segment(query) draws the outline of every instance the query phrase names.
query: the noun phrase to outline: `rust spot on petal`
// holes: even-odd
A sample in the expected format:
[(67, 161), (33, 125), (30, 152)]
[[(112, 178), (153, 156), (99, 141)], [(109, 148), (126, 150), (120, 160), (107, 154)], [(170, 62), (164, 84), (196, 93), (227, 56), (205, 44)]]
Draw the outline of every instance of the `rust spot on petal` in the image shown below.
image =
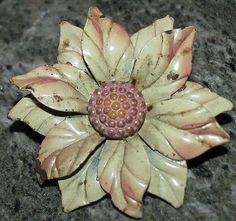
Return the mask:
[(152, 110), (153, 106), (151, 105), (147, 107), (148, 112)]
[(186, 89), (186, 85), (183, 85), (182, 87), (177, 90), (177, 92), (181, 92)]
[(136, 79), (132, 79), (131, 83), (135, 86), (136, 82)]
[(168, 74), (167, 77), (168, 80), (172, 79), (171, 78), (171, 74)]
[(63, 43), (63, 48), (65, 48), (69, 46), (69, 40), (64, 40)]
[(33, 92), (35, 91), (33, 87), (29, 86), (26, 86), (25, 89), (30, 90)]
[(170, 34), (172, 33), (172, 30), (167, 30), (169, 31), (165, 31), (165, 33)]
[(167, 75), (167, 79), (170, 80), (177, 80), (179, 76), (179, 75), (174, 72), (175, 71), (169, 71), (171, 72)]
[(72, 66), (72, 63), (71, 62), (67, 62), (65, 63)]
[(173, 75), (171, 79), (173, 80), (177, 80), (179, 76), (180, 75), (176, 74), (174, 75)]
[(58, 102), (62, 101), (64, 99), (60, 96), (56, 95), (54, 95), (54, 99)]
[(89, 72), (85, 69), (84, 68), (84, 72), (89, 75)]
[(189, 53), (192, 49), (190, 48), (185, 48), (182, 53), (184, 55)]

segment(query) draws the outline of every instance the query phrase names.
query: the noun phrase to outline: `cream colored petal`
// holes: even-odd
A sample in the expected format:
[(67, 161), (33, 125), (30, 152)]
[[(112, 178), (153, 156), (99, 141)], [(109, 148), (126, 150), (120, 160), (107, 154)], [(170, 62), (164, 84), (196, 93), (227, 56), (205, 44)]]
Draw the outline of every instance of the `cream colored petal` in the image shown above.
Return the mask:
[(175, 207), (178, 208), (183, 204), (185, 189), (187, 177), (187, 166), (185, 161), (175, 161), (167, 158), (162, 155), (157, 151), (152, 151), (149, 147), (145, 145), (145, 148), (147, 152), (151, 166), (151, 178), (149, 186), (147, 191), (165, 200)]
[[(199, 129), (204, 126), (210, 123), (215, 125), (215, 120), (213, 115), (212, 117), (212, 113), (201, 104), (197, 103), (196, 102), (192, 100), (188, 100), (184, 98), (180, 97), (181, 98), (175, 98), (168, 100), (159, 102), (152, 105), (152, 109), (148, 112), (147, 117), (148, 118), (155, 118), (165, 122), (174, 126), (181, 129), (190, 130), (198, 128)], [(223, 138), (228, 137), (228, 135), (223, 136), (225, 135), (222, 134)]]
[(82, 38), (82, 48), (83, 56), (89, 68), (97, 81), (97, 82), (111, 80), (129, 80), (130, 75), (133, 65), (133, 47), (131, 41), (127, 32), (118, 24), (114, 22), (109, 18), (103, 16), (102, 12), (96, 7), (90, 7), (88, 14), (88, 18), (84, 30)]
[(100, 147), (88, 160), (84, 166), (74, 175), (68, 178), (62, 180), (58, 180), (59, 186), (61, 191), (62, 199), (62, 204), (65, 212), (69, 212), (79, 207), (87, 205), (102, 198), (106, 193), (104, 192), (97, 179), (97, 174), (98, 158), (101, 151)]
[(167, 39), (163, 38), (161, 34), (160, 34), (148, 42), (144, 47), (137, 58), (136, 61), (131, 77), (133, 80), (134, 78), (136, 83), (135, 85), (137, 89), (141, 90), (149, 86), (163, 74), (169, 63), (169, 43), (165, 40)]
[[(139, 132), (140, 136), (155, 150), (157, 150), (165, 156), (169, 158), (179, 160), (186, 159), (190, 159), (197, 156), (201, 154), (209, 149), (209, 145), (201, 143), (201, 140), (196, 136), (186, 131), (179, 129), (161, 121), (156, 119), (151, 119), (153, 120), (149, 120), (149, 124), (151, 124), (153, 129), (155, 128), (156, 131), (163, 137), (163, 141), (158, 141), (156, 136), (150, 136), (147, 132), (146, 134), (143, 127)], [(165, 146), (164, 146), (160, 146), (165, 144), (165, 142), (169, 144), (167, 145), (166, 146), (166, 152), (165, 150)], [(172, 153), (171, 151), (170, 147), (171, 149), (172, 147)]]
[(78, 68), (83, 70), (87, 70), (86, 66), (82, 57), (81, 45), (81, 41), (83, 30), (65, 21), (62, 21), (60, 25), (60, 38), (58, 50), (58, 58), (57, 58), (59, 63), (69, 63)]
[[(225, 143), (229, 141), (229, 136), (219, 125), (214, 118), (215, 116), (224, 111), (232, 109), (232, 103), (226, 99), (217, 95), (206, 88), (204, 88), (200, 85), (192, 82), (187, 82), (183, 88), (174, 94), (170, 100), (166, 100), (155, 103), (149, 106), (147, 116), (148, 119), (156, 119), (154, 120), (146, 121), (139, 133), (146, 141), (153, 148), (173, 159), (190, 159), (199, 155), (206, 151), (212, 147)], [(178, 139), (171, 136), (171, 133), (176, 136), (182, 136), (182, 139)], [(150, 133), (147, 132), (148, 128), (153, 128)], [(189, 148), (187, 145), (189, 142)]]
[[(195, 101), (180, 97), (158, 102), (152, 105), (147, 114), (147, 119), (152, 119), (146, 123), (145, 127), (153, 126), (160, 133), (165, 137), (169, 144), (167, 150), (163, 152), (164, 146), (160, 147), (160, 141), (158, 141), (154, 134), (150, 133), (150, 135), (143, 129), (140, 133), (149, 144), (154, 148), (163, 153), (169, 157), (175, 159), (180, 159), (180, 155), (183, 159), (187, 159), (195, 157), (201, 154), (212, 147), (228, 142), (229, 138), (228, 134), (221, 128), (215, 120), (211, 113), (201, 104), (195, 102)], [(181, 142), (189, 143), (189, 147), (184, 148), (184, 143), (182, 146), (180, 151), (177, 147), (177, 144), (171, 142), (168, 138), (169, 135), (165, 133), (175, 133), (175, 132), (184, 138), (185, 134), (187, 138)], [(175, 152), (171, 153), (170, 149), (171, 145)], [(161, 132), (162, 129), (165, 132)], [(182, 135), (180, 134), (182, 129)]]
[(70, 64), (76, 67), (81, 70), (85, 70), (86, 72), (87, 68), (84, 62), (82, 55), (74, 51), (69, 51), (69, 50), (58, 54), (57, 59), (59, 63)]
[(139, 131), (139, 134), (143, 139), (153, 150), (157, 150), (160, 153), (166, 157), (177, 160), (181, 160), (183, 159), (175, 150), (172, 145), (168, 140), (166, 137), (158, 127), (158, 122), (154, 120), (145, 120), (144, 124), (143, 125)]
[(107, 140), (102, 150), (100, 159), (99, 160), (98, 171), (98, 175), (100, 183), (103, 188), (106, 192), (111, 194), (112, 201), (116, 207), (125, 213), (131, 216), (136, 217), (142, 217), (142, 199), (145, 192), (148, 186), (150, 179), (150, 167), (146, 152), (144, 151), (143, 143), (138, 136), (134, 136), (123, 141)]
[(182, 98), (196, 102), (203, 105), (211, 114), (214, 117), (223, 112), (231, 110), (233, 108), (233, 104), (228, 100), (220, 96), (213, 92), (212, 92), (207, 88), (202, 87), (201, 85), (193, 82), (188, 81), (185, 86), (181, 90), (176, 92), (172, 97), (175, 98)]
[(87, 116), (82, 116), (76, 117), (67, 118), (55, 127), (50, 130), (45, 138), (42, 143), (38, 158), (41, 164), (40, 166), (42, 171), (45, 171), (48, 179), (58, 178), (70, 175), (73, 172), (86, 160), (89, 155), (104, 139), (94, 130), (90, 124)]
[(157, 79), (151, 86), (143, 90), (142, 92), (144, 96), (145, 100), (148, 105), (162, 100), (170, 98), (173, 93), (174, 93), (184, 85), (190, 74), (192, 66), (192, 48), (195, 35), (195, 29), (192, 27), (188, 27), (184, 29), (176, 29), (171, 32), (166, 32), (162, 34), (163, 36), (170, 45), (169, 64), (164, 72)]
[(196, 123), (201, 124), (201, 123), (206, 121), (212, 117), (208, 110), (203, 107), (202, 105), (190, 100), (185, 99), (181, 98), (174, 98), (167, 100), (158, 102), (153, 104), (149, 107), (149, 111), (147, 114), (147, 118), (157, 118), (172, 124), (177, 127), (184, 128), (188, 128), (190, 124), (191, 125), (195, 125)]
[(70, 65), (66, 64), (58, 64), (51, 66), (45, 66), (34, 69), (27, 74), (23, 75), (16, 76), (12, 78), (11, 82), (16, 85), (21, 89), (25, 90), (29, 90), (36, 98), (40, 102), (49, 107), (53, 109), (61, 111), (78, 112), (87, 113), (87, 103), (90, 97), (90, 96), (97, 87), (97, 85), (92, 78), (82, 71)]
[[(228, 134), (222, 129), (211, 115), (205, 108), (200, 105), (199, 106), (182, 102), (182, 104), (185, 104), (186, 108), (179, 108), (178, 105), (180, 105), (180, 99), (175, 99), (177, 100), (173, 100), (173, 105), (170, 105), (169, 101), (163, 102), (163, 106), (175, 108), (173, 107), (176, 106), (176, 110), (168, 111), (168, 108), (164, 114), (164, 107), (160, 110), (156, 116), (153, 116), (154, 118), (147, 120), (144, 125), (139, 132), (139, 133), (143, 138), (153, 149), (157, 150), (164, 155), (170, 158), (179, 160), (182, 159), (191, 159), (207, 151), (212, 147), (228, 142), (229, 138)], [(144, 128), (151, 128), (154, 130), (149, 134)], [(157, 136), (154, 136), (156, 132)], [(186, 109), (186, 111), (182, 110)], [(157, 107), (153, 108), (156, 109)]]
[(51, 128), (55, 126), (65, 119), (65, 117), (57, 116), (54, 115), (40, 108), (40, 107), (37, 102), (28, 97), (24, 97), (12, 108), (8, 115), (11, 119), (15, 120), (19, 120), (24, 122), (30, 126), (33, 129), (39, 133), (45, 136)]
[(154, 38), (159, 35), (163, 32), (168, 31), (173, 29), (174, 21), (174, 19), (168, 15), (168, 16), (165, 17), (157, 20), (153, 23), (150, 25), (140, 30), (131, 36), (131, 40), (134, 46), (134, 55), (136, 59), (148, 42)]
[(136, 87), (140, 90), (151, 85), (165, 70), (169, 62), (169, 58), (170, 46), (168, 38), (163, 38), (162, 32), (172, 30), (174, 21), (169, 15), (164, 18), (160, 19), (156, 21), (151, 25), (141, 30), (134, 34), (131, 38), (134, 48), (135, 52), (134, 52), (136, 60), (135, 65), (131, 77), (136, 80)]
[(58, 50), (59, 52), (63, 52), (65, 50), (71, 50), (79, 52), (80, 54), (82, 53), (81, 48), (81, 39), (83, 31), (81, 28), (77, 27), (66, 21), (62, 21), (60, 24), (60, 38)]

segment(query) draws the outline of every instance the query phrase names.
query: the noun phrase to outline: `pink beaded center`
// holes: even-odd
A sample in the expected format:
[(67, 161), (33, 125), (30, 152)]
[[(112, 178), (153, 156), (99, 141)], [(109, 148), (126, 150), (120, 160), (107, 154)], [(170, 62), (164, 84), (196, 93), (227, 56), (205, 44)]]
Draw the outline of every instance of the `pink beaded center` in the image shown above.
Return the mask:
[(89, 119), (94, 129), (104, 136), (113, 139), (122, 139), (131, 136), (139, 130), (143, 123), (145, 119), (146, 111), (146, 105), (144, 99), (142, 95), (134, 86), (131, 82), (112, 81), (104, 83), (97, 89), (93, 93), (89, 101), (88, 108), (88, 113)]

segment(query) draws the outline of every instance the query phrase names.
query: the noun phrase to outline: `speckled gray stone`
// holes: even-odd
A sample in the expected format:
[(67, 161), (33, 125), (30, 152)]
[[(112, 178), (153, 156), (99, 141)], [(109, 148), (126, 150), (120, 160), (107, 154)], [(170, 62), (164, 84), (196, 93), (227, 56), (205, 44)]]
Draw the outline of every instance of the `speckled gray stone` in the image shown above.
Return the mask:
[[(46, 0), (42, 1), (24, 0), (0, 0), (0, 122), (0, 220), (58, 221), (89, 220), (103, 221), (119, 220), (123, 221), (132, 220), (115, 209), (110, 200), (106, 198), (90, 206), (79, 209), (71, 213), (67, 214), (62, 211), (59, 189), (54, 182), (50, 182), (41, 187), (37, 182), (34, 169), (39, 145), (43, 137), (34, 132), (25, 124), (18, 122), (14, 123), (7, 118), (7, 114), (10, 108), (22, 97), (23, 93), (18, 91), (16, 87), (9, 85), (9, 79), (14, 75), (22, 74), (37, 66), (55, 63), (59, 36), (59, 23), (62, 19), (70, 21), (82, 27), (85, 21), (88, 7), (92, 5), (98, 5), (105, 13), (118, 21), (132, 33), (143, 27), (148, 25), (156, 19), (168, 14), (174, 17), (176, 21), (176, 27), (181, 27), (192, 25), (197, 27), (197, 37), (194, 45), (193, 66), (192, 74), (190, 79), (200, 83), (232, 101), (236, 106), (236, 75), (235, 71), (236, 59), (236, 1), (222, 0), (195, 0), (184, 0), (168, 1), (164, 0), (120, 1), (102, 0), (98, 1), (60, 0), (55, 1)], [(189, 172), (184, 205), (179, 209), (175, 209), (158, 198), (146, 195), (144, 199), (144, 214), (142, 220), (174, 221), (195, 220), (227, 221), (236, 220), (236, 116), (234, 110), (217, 118), (224, 128), (231, 136), (231, 142), (211, 150), (202, 156), (188, 162)]]

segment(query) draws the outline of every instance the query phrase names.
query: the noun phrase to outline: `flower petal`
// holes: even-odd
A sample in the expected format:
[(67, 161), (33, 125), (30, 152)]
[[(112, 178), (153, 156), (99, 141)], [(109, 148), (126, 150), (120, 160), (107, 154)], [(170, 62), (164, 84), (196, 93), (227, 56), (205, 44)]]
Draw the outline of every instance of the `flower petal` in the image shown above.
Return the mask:
[(207, 88), (202, 87), (201, 85), (193, 82), (188, 81), (185, 85), (182, 90), (176, 92), (176, 93), (171, 97), (176, 98), (180, 97), (186, 99), (191, 100), (203, 105), (211, 114), (214, 117), (223, 112), (231, 110), (233, 108), (233, 104), (228, 100), (211, 91)]
[(187, 177), (187, 166), (185, 161), (175, 161), (167, 158), (162, 155), (157, 151), (151, 150), (148, 146), (144, 145), (148, 155), (151, 166), (151, 178), (149, 186), (147, 191), (167, 201), (175, 207), (177, 208), (181, 206), (183, 203), (184, 196)]
[[(203, 153), (212, 147), (228, 142), (229, 138), (228, 134), (220, 127), (211, 114), (204, 106), (193, 101), (179, 98), (168, 100), (153, 104), (151, 109), (147, 116), (151, 120), (147, 120), (139, 133), (143, 138), (152, 148), (157, 150), (166, 156), (173, 159), (191, 159)], [(145, 130), (148, 128), (152, 128), (154, 130), (150, 134)], [(158, 136), (153, 135), (155, 129), (157, 132)], [(166, 150), (164, 149), (166, 144)]]
[(164, 41), (167, 40), (161, 36), (163, 35), (160, 34), (148, 42), (140, 53), (136, 60), (136, 61), (131, 77), (133, 79), (135, 79), (135, 84), (136, 88), (140, 91), (149, 86), (164, 72), (169, 63), (169, 43)]
[(102, 12), (96, 7), (90, 7), (88, 14), (88, 18), (84, 30), (82, 38), (82, 50), (84, 58), (89, 68), (97, 81), (97, 82), (111, 80), (129, 80), (130, 75), (133, 65), (133, 47), (131, 41), (127, 32), (118, 24), (114, 22), (109, 18), (103, 16)]
[(63, 177), (69, 175), (77, 169), (86, 159), (89, 155), (104, 139), (94, 130), (90, 124), (87, 116), (81, 116), (77, 117), (67, 118), (62, 122), (55, 127), (50, 130), (45, 138), (42, 143), (38, 158), (41, 164), (41, 170), (45, 170), (48, 179)]
[(169, 16), (163, 18), (156, 21), (148, 27), (142, 29), (136, 33), (131, 37), (132, 42), (134, 46), (134, 53), (136, 60), (134, 68), (132, 72), (132, 76), (130, 76), (136, 80), (136, 87), (140, 90), (148, 86), (156, 80), (164, 71), (169, 63), (169, 51), (170, 44), (169, 46), (168, 38), (163, 38), (162, 33), (163, 32), (174, 29), (173, 28), (174, 19)]
[(16, 120), (20, 120), (24, 122), (30, 126), (33, 129), (39, 133), (45, 136), (51, 128), (55, 126), (65, 119), (65, 117), (57, 116), (54, 115), (40, 108), (40, 107), (37, 102), (28, 97), (24, 97), (12, 108), (8, 115), (11, 119)]
[(166, 137), (158, 127), (157, 128), (158, 122), (155, 120), (145, 120), (145, 121), (140, 130), (139, 129), (139, 134), (142, 138), (153, 150), (157, 150), (159, 152), (163, 155), (169, 158), (177, 160), (182, 160), (182, 156), (178, 155), (178, 154), (170, 143)]
[(174, 21), (174, 19), (168, 15), (166, 17), (159, 19), (154, 22), (150, 25), (140, 30), (131, 36), (131, 40), (134, 46), (134, 54), (135, 58), (137, 58), (139, 54), (143, 49), (148, 42), (163, 32), (168, 31), (173, 29)]
[(64, 64), (58, 64), (51, 66), (45, 66), (34, 69), (27, 74), (23, 75), (16, 76), (12, 78), (11, 82), (16, 85), (21, 89), (28, 90), (35, 96), (38, 101), (51, 108), (59, 111), (78, 112), (87, 113), (86, 106), (87, 108), (87, 101), (89, 100), (90, 96), (97, 87), (96, 83), (87, 74), (80, 70), (70, 65)]
[(101, 185), (106, 192), (111, 194), (112, 201), (117, 208), (121, 210), (125, 213), (131, 216), (136, 217), (142, 217), (142, 199), (145, 192), (148, 186), (150, 178), (150, 167), (146, 152), (143, 147), (143, 143), (138, 136), (134, 136), (127, 139), (127, 141), (119, 141), (107, 140), (102, 150), (100, 159), (99, 160), (98, 171), (98, 175)]
[(88, 160), (84, 166), (74, 175), (72, 177), (61, 180), (58, 181), (62, 196), (62, 204), (65, 212), (69, 212), (79, 207), (87, 205), (102, 198), (106, 193), (104, 192), (97, 179), (97, 173), (98, 159), (101, 149), (99, 148)]
[(170, 98), (172, 94), (176, 92), (180, 88), (184, 85), (190, 74), (192, 66), (192, 48), (195, 35), (195, 29), (192, 27), (188, 27), (184, 29), (176, 29), (171, 32), (166, 32), (162, 33), (162, 37), (170, 44), (169, 60), (169, 64), (163, 74), (159, 75), (157, 79), (150, 87), (146, 88), (142, 91), (144, 97), (147, 104), (151, 104), (162, 100)]
[(60, 24), (60, 40), (58, 50), (58, 56), (57, 58), (59, 63), (69, 63), (78, 68), (82, 70), (87, 70), (87, 69), (82, 56), (81, 45), (81, 41), (83, 30), (63, 20)]

